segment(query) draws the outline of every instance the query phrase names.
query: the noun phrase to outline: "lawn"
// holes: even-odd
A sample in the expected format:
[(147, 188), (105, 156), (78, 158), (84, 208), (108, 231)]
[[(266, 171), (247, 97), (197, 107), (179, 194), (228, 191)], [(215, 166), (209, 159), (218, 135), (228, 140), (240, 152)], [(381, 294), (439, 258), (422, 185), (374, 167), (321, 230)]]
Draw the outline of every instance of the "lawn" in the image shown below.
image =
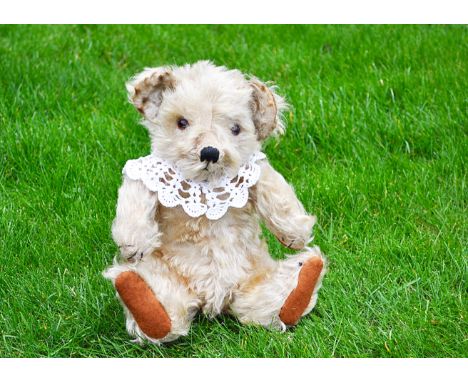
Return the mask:
[[(464, 26), (13, 26), (0, 26), (0, 357), (468, 357), (467, 240), (467, 152), (468, 29)], [(292, 105), (286, 135), (279, 141), (269, 141), (264, 149), (273, 165), (292, 183), (308, 211), (317, 215), (319, 222), (314, 241), (326, 252), (330, 265), (316, 309), (294, 329), (282, 334), (240, 324), (228, 315), (211, 320), (199, 315), (188, 336), (170, 345), (141, 347), (130, 342), (124, 326), (123, 313), (110, 284), (100, 274), (118, 252), (109, 235), (124, 161), (149, 153), (149, 140), (135, 110), (127, 103), (124, 82), (143, 67), (192, 62), (206, 58), (274, 82)], [(273, 257), (281, 258), (286, 251), (266, 232)]]

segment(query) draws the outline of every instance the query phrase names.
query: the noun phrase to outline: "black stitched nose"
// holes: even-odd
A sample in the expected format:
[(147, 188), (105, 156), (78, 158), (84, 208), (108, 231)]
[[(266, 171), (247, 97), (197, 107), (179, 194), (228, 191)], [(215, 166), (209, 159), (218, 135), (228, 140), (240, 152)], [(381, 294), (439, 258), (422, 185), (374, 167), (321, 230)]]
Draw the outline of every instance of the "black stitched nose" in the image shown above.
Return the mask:
[(219, 150), (213, 147), (209, 146), (202, 149), (200, 155), (200, 159), (202, 162), (205, 161), (216, 163), (218, 161), (219, 157)]

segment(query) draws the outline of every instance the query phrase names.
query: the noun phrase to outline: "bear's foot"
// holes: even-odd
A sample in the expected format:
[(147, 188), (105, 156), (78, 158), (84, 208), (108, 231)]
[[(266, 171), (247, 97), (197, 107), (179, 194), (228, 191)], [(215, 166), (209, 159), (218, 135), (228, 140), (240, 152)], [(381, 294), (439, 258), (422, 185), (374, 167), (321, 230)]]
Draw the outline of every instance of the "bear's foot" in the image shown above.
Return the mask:
[(132, 271), (125, 271), (118, 275), (115, 281), (115, 287), (121, 299), (131, 313), (142, 332), (149, 337), (156, 339), (161, 339), (167, 336), (171, 329), (171, 321), (165, 309), (146, 282), (136, 273)]
[(311, 301), (312, 296), (322, 271), (324, 264), (321, 257), (313, 257), (304, 263), (298, 277), (297, 287), (291, 292), (285, 301), (280, 311), (279, 317), (284, 324), (291, 326), (296, 324), (299, 320)]

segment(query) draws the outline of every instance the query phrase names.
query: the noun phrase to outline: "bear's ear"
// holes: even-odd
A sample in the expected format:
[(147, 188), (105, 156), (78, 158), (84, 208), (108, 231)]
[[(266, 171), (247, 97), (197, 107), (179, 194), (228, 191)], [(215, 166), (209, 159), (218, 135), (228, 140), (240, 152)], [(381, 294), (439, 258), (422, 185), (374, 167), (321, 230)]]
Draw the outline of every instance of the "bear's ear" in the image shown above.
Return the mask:
[(282, 97), (275, 93), (275, 89), (268, 86), (255, 78), (251, 78), (249, 82), (252, 89), (252, 96), (251, 105), (253, 121), (256, 129), (258, 140), (263, 141), (270, 135), (281, 134), (284, 132), (284, 126), (282, 118), (282, 113), (287, 107), (287, 105)]
[(147, 68), (142, 72), (133, 77), (126, 85), (128, 93), (129, 100), (136, 108), (147, 120), (152, 121), (155, 119), (162, 101), (164, 91), (168, 89), (173, 89), (175, 85), (175, 78), (171, 69), (167, 67), (160, 67), (158, 68)]

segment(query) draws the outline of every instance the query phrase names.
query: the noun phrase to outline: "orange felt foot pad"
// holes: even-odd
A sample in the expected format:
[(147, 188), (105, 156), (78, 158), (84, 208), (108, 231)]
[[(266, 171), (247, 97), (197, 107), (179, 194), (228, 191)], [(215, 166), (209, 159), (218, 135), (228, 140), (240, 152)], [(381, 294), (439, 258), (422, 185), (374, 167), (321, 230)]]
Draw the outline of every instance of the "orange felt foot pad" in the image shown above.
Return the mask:
[(140, 329), (148, 336), (155, 339), (160, 339), (166, 336), (171, 331), (171, 322), (167, 313), (150, 288), (142, 278), (136, 273), (131, 271), (127, 271), (120, 274), (115, 281), (115, 287), (121, 298), (132, 314)]
[(298, 322), (309, 303), (323, 267), (323, 260), (319, 257), (315, 257), (308, 260), (303, 266), (299, 274), (297, 286), (288, 296), (280, 311), (280, 320), (287, 325), (294, 325)]

